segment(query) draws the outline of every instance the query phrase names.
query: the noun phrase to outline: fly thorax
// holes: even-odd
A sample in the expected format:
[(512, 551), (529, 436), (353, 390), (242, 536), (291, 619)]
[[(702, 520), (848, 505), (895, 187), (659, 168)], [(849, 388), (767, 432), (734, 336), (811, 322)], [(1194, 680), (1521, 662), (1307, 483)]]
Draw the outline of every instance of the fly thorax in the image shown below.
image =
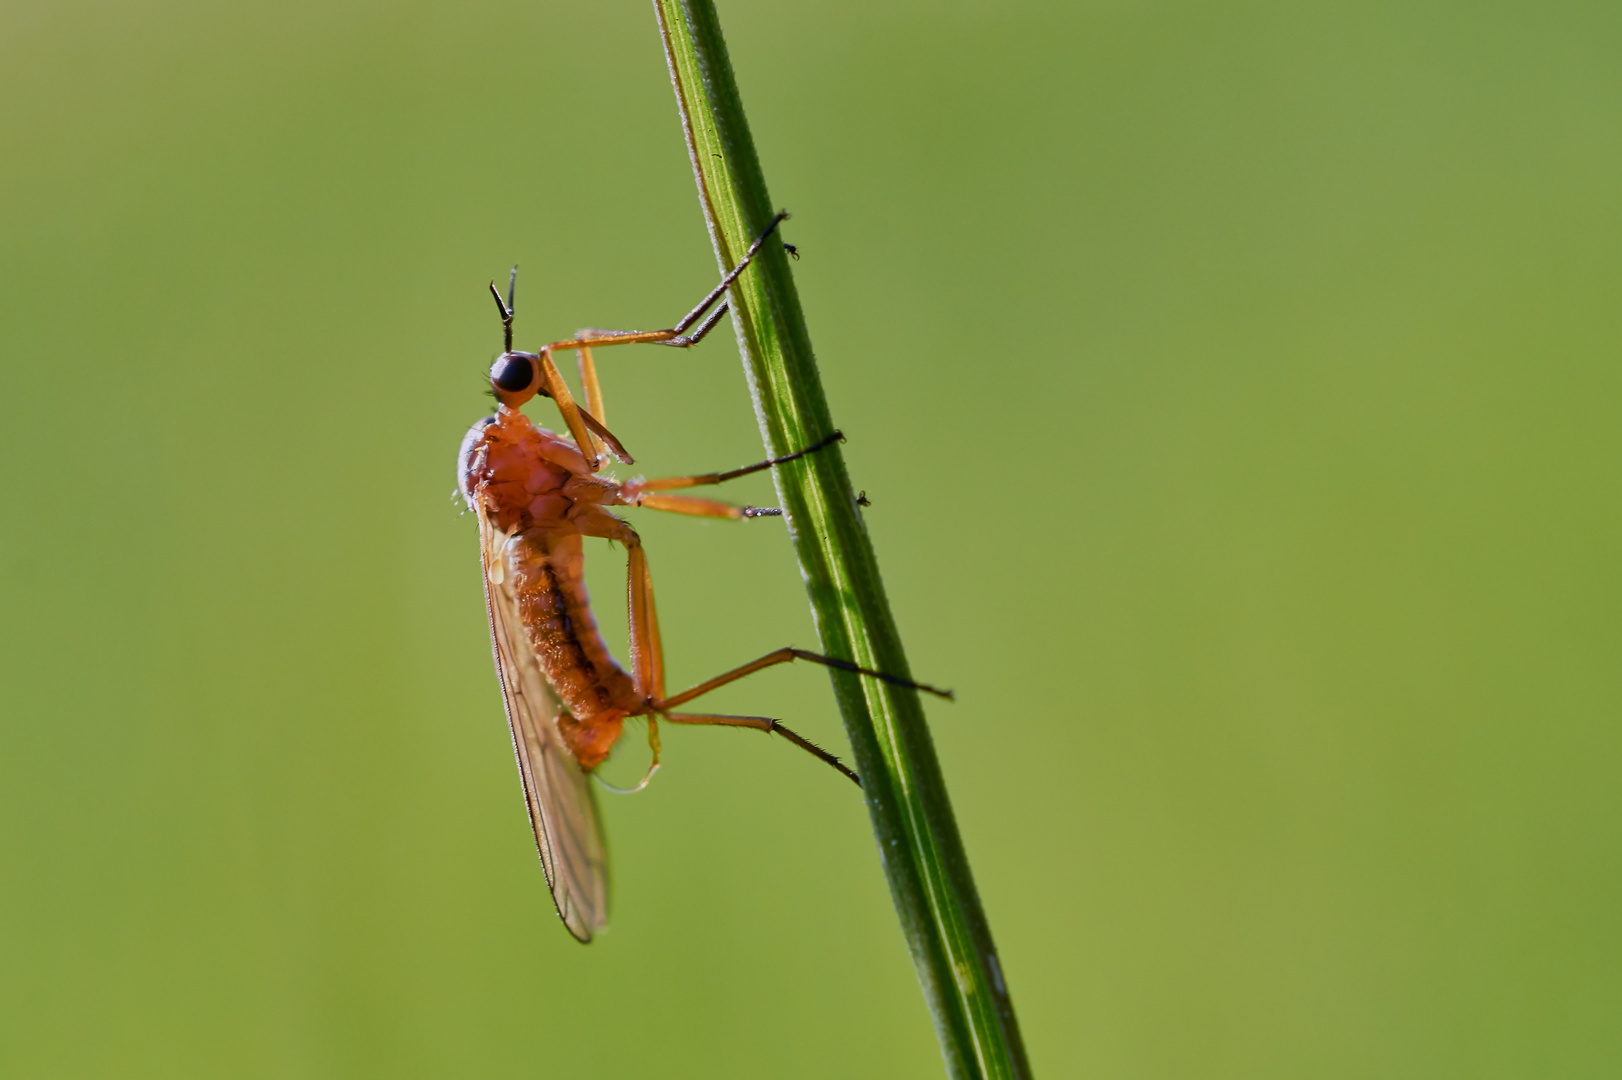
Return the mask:
[(565, 521), (573, 503), (561, 491), (573, 474), (545, 456), (547, 434), (534, 427), (522, 413), (504, 408), (496, 416), (477, 422), (464, 439), (459, 468), (459, 482), (470, 506), (480, 504), (504, 532)]
[(462, 440), (458, 455), (458, 486), (470, 510), (475, 509), (474, 494), (476, 486), (482, 478), (485, 447), (485, 431), (497, 421), (494, 416), (482, 418), (474, 423)]

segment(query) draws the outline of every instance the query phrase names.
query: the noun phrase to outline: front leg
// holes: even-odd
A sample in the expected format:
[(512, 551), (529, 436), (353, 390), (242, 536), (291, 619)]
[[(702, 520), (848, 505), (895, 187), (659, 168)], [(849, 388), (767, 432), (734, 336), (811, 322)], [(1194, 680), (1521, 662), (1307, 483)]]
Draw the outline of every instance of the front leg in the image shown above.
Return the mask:
[[(766, 240), (790, 214), (780, 211), (751, 245), (741, 260), (712, 291), (708, 294), (673, 327), (661, 330), (645, 331), (582, 330), (574, 339), (555, 342), (547, 346), (547, 350), (559, 351), (612, 345), (645, 343), (689, 348), (698, 343), (718, 322), (726, 307), (724, 303), (705, 319), (705, 314), (752, 261)], [(689, 336), (686, 332), (698, 323), (700, 328)]]

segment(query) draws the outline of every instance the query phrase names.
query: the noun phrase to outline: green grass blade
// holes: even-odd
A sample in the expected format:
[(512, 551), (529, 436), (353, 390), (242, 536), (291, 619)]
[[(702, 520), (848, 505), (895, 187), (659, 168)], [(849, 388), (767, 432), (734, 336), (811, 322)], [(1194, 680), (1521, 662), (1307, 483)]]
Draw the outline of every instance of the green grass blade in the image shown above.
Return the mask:
[[(873, 679), (835, 671), (831, 676), (850, 739), (891, 891), (951, 1078), (1029, 1077), (1029, 1068), (988, 926), (977, 895), (918, 695)], [(773, 470), (825, 653), (900, 676), (910, 672), (838, 445)], [(654, 0), (700, 194), (720, 268), (729, 271), (774, 213), (711, 0)], [(766, 448), (775, 457), (810, 445), (834, 430), (786, 254), (773, 242), (731, 289), (731, 311)]]

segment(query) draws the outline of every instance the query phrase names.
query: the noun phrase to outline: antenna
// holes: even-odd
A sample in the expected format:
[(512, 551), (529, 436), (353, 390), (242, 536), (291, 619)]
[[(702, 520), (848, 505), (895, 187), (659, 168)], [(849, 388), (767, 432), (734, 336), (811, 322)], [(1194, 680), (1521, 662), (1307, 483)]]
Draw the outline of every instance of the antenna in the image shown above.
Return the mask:
[(489, 285), (490, 291), (498, 306), (504, 329), (504, 352), (511, 352), (513, 343), (512, 326), (514, 316), (513, 301), (515, 293), (517, 265), (511, 271), (507, 296), (505, 302), (492, 280)]

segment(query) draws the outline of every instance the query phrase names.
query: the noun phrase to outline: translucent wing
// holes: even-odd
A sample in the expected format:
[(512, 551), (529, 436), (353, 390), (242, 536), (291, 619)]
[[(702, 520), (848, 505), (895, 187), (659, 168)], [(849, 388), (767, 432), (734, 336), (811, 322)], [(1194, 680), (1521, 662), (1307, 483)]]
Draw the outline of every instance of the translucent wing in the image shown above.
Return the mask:
[(509, 591), (501, 552), (509, 535), (498, 530), (481, 509), (479, 513), (483, 570), (494, 654), (526, 801), (544, 872), (560, 917), (572, 935), (584, 943), (607, 926), (608, 892), (606, 847), (591, 784), (560, 736), (556, 723), (562, 707), (526, 643), (516, 601)]

